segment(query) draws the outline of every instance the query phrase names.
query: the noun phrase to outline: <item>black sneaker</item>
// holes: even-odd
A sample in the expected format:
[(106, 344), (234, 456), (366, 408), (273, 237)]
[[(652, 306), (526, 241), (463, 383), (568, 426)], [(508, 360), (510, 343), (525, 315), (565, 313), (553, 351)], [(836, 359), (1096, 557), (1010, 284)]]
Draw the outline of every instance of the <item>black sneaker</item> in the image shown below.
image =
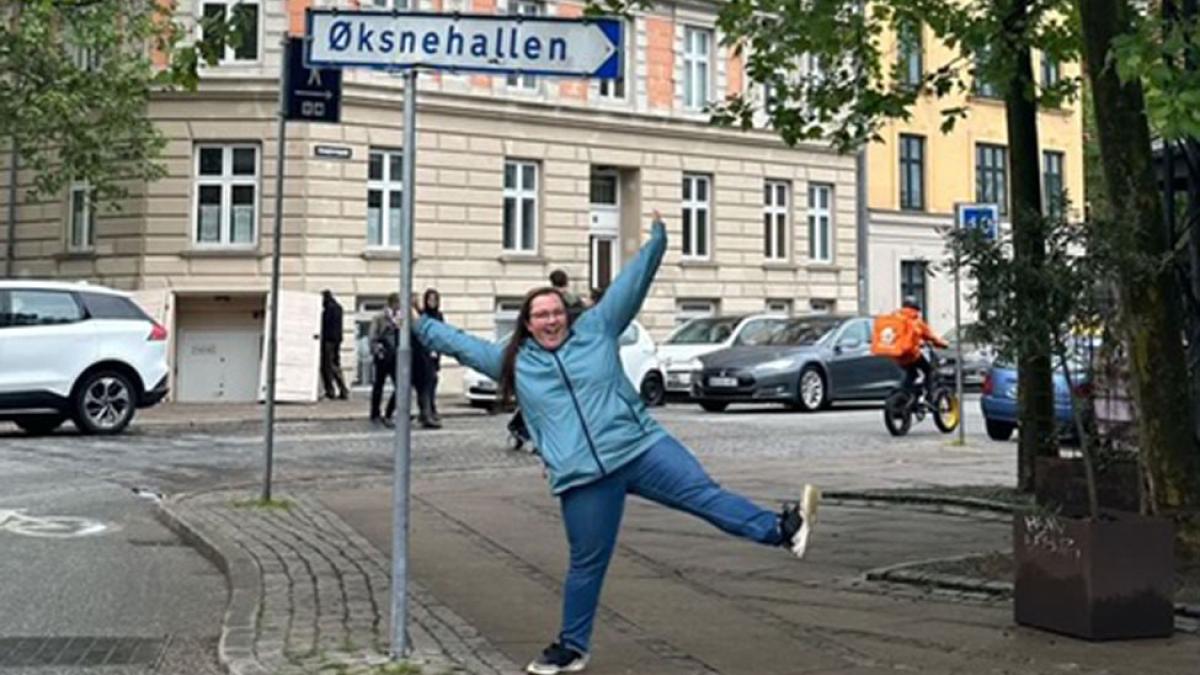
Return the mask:
[(780, 516), (779, 526), (781, 535), (780, 545), (787, 547), (799, 558), (803, 558), (806, 552), (809, 537), (815, 524), (820, 497), (820, 490), (813, 485), (805, 485), (800, 503), (785, 504)]
[(576, 673), (585, 669), (588, 661), (588, 656), (572, 649), (563, 646), (556, 642), (551, 644), (545, 649), (540, 657), (527, 666), (526, 672), (535, 675), (556, 675), (560, 673)]

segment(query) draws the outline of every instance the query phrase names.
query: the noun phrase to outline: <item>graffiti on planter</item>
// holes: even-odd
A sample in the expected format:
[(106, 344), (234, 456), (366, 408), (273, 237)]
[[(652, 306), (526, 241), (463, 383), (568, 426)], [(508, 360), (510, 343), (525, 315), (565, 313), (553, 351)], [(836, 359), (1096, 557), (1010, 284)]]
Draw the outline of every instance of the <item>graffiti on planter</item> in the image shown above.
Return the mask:
[(1040, 548), (1052, 554), (1075, 558), (1077, 560), (1081, 557), (1081, 553), (1074, 538), (1065, 532), (1061, 519), (1055, 516), (1025, 515), (1024, 520), (1024, 543), (1026, 548)]
[(82, 518), (62, 516), (32, 516), (25, 514), (23, 509), (8, 510), (0, 509), (0, 533), (7, 532), (33, 537), (50, 538), (67, 538), (91, 536), (102, 533), (108, 529), (106, 525), (97, 521)]

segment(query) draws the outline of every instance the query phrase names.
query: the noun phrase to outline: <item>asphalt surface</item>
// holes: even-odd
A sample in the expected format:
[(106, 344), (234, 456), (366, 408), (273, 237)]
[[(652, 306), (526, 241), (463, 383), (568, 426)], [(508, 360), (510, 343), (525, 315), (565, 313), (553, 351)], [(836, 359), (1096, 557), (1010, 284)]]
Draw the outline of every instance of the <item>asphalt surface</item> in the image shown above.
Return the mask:
[[(116, 438), (81, 437), (68, 429), (46, 438), (26, 438), (13, 427), (0, 425), (0, 510), (19, 510), (26, 519), (62, 516), (88, 519), (105, 526), (100, 533), (53, 539), (0, 529), (0, 636), (0, 648), (16, 649), (14, 638), (122, 638), (124, 644), (88, 643), (95, 660), (119, 661), (124, 652), (137, 651), (132, 664), (85, 667), (0, 667), (2, 674), (116, 675), (154, 672), (205, 675), (218, 672), (213, 653), (227, 592), (219, 572), (154, 519), (154, 502), (134, 494), (133, 487), (174, 494), (241, 484), (248, 499), (258, 495), (263, 463), (260, 424), (238, 423), (182, 432), (163, 426), (138, 428)], [(968, 401), (968, 445), (957, 448), (926, 419), (901, 441), (887, 436), (878, 406), (839, 407), (819, 414), (790, 413), (778, 408), (735, 407), (723, 414), (706, 413), (688, 404), (656, 409), (655, 416), (691, 448), (713, 472), (734, 480), (745, 467), (776, 466), (780, 473), (807, 479), (806, 466), (820, 467), (812, 479), (840, 488), (926, 485), (935, 463), (939, 483), (1002, 483), (1011, 480), (1016, 443), (994, 443), (983, 436), (977, 401)], [(281, 423), (276, 433), (276, 481), (307, 481), (391, 473), (393, 434), (358, 421)], [(450, 418), (442, 431), (413, 431), (413, 473), (429, 478), (537, 472), (537, 458), (508, 450), (504, 416)], [(65, 649), (61, 640), (40, 645), (42, 650)]]

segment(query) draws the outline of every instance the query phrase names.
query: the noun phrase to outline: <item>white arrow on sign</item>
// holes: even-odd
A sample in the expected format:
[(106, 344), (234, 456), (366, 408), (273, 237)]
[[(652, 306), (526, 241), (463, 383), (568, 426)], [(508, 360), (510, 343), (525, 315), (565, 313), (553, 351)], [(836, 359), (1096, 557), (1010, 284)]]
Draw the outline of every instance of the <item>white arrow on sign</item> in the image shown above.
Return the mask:
[(380, 68), (422, 67), (493, 72), (609, 78), (620, 77), (620, 47), (622, 39), (622, 23), (615, 19), (568, 19), (526, 16), (406, 14), (312, 10), (309, 14), (308, 64), (313, 67), (362, 66)]

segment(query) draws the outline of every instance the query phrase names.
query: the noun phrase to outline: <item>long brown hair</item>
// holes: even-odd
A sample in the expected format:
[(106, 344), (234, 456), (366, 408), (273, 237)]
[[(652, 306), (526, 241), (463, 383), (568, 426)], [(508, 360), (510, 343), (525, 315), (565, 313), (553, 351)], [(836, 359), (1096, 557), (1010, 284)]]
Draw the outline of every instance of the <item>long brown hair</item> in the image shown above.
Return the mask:
[(562, 303), (565, 310), (565, 301), (560, 291), (553, 287), (539, 287), (528, 292), (523, 301), (514, 330), (504, 350), (500, 380), (498, 384), (499, 405), (506, 408), (514, 404), (516, 387), (515, 378), (516, 361), (520, 348), (531, 335), (528, 328), (532, 303), (535, 299), (544, 295), (554, 294)]

